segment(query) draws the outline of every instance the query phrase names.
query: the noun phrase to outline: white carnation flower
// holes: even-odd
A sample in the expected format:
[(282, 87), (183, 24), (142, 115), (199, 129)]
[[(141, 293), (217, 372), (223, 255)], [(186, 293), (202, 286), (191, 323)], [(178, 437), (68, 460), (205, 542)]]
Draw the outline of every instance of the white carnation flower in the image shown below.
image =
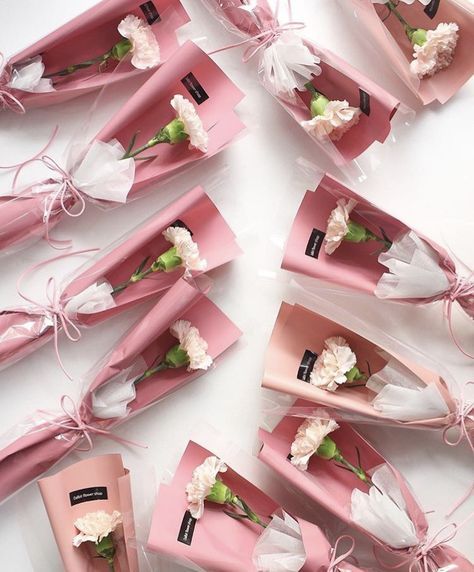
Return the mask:
[(88, 513), (74, 522), (74, 526), (81, 532), (73, 538), (72, 542), (74, 547), (78, 547), (84, 542), (93, 542), (97, 544), (104, 538), (115, 531), (118, 525), (123, 522), (123, 518), (121, 512), (115, 511), (111, 514), (104, 511), (99, 511)]
[(197, 519), (202, 517), (204, 510), (204, 502), (206, 498), (210, 493), (217, 479), (217, 475), (226, 471), (227, 467), (224, 462), (214, 456), (210, 456), (200, 465), (194, 469), (191, 482), (187, 484), (185, 489), (189, 505), (188, 508), (192, 516)]
[(211, 366), (213, 361), (211, 357), (207, 354), (208, 344), (200, 335), (199, 331), (196, 327), (192, 326), (190, 322), (185, 320), (177, 320), (170, 328), (171, 334), (179, 340), (180, 347), (188, 356), (189, 360), (188, 371), (201, 369), (206, 370)]
[(340, 427), (333, 419), (316, 418), (312, 419), (307, 418), (299, 427), (294, 440), (291, 446), (291, 463), (297, 468), (302, 471), (307, 471), (309, 460), (316, 452), (327, 435)]
[(440, 23), (435, 30), (428, 30), (426, 36), (426, 42), (421, 45), (415, 44), (413, 57), (415, 58), (410, 65), (410, 70), (420, 78), (432, 76), (439, 71), (446, 68), (452, 63), (458, 39), (458, 25), (454, 23)]
[(330, 391), (335, 391), (340, 384), (344, 384), (347, 380), (346, 374), (356, 365), (357, 361), (356, 355), (352, 351), (347, 342), (343, 337), (332, 337), (325, 340), (326, 347), (318, 357), (313, 370), (310, 376), (310, 383), (322, 389)]
[(359, 108), (352, 107), (345, 101), (334, 100), (328, 102), (322, 115), (317, 115), (310, 120), (301, 122), (301, 124), (306, 131), (320, 140), (329, 137), (332, 141), (337, 141), (353, 126), (358, 123), (361, 112)]
[(174, 109), (176, 111), (177, 117), (184, 125), (184, 132), (188, 135), (190, 143), (188, 147), (197, 149), (204, 153), (207, 153), (209, 136), (207, 132), (204, 128), (201, 119), (192, 103), (181, 95), (177, 94), (171, 99), (171, 105)]
[(348, 231), (348, 223), (351, 211), (352, 211), (358, 202), (353, 199), (346, 200), (341, 198), (337, 202), (337, 206), (330, 214), (328, 221), (325, 238), (324, 239), (326, 254), (330, 255), (339, 247)]
[(131, 51), (132, 57), (131, 62), (133, 66), (139, 69), (147, 69), (157, 66), (160, 62), (160, 49), (156, 38), (150, 26), (141, 19), (133, 15), (128, 15), (119, 23), (118, 30), (122, 36), (130, 41), (132, 45)]
[(166, 240), (173, 244), (176, 249), (177, 255), (182, 259), (182, 264), (185, 268), (187, 272), (196, 271), (204, 271), (207, 267), (207, 261), (200, 259), (198, 244), (193, 241), (191, 234), (186, 228), (174, 226), (168, 228), (162, 233)]

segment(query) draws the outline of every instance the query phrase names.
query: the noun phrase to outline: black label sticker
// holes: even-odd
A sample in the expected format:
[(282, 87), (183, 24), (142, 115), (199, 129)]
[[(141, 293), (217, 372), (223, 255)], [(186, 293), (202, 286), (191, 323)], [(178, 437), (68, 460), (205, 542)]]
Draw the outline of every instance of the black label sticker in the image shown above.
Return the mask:
[(317, 229), (313, 229), (309, 240), (306, 247), (305, 253), (306, 255), (314, 258), (318, 258), (321, 247), (325, 236), (324, 232)]
[(309, 382), (310, 376), (316, 362), (318, 355), (310, 350), (306, 349), (305, 351), (298, 370), (297, 377), (299, 379), (306, 382)]
[(440, 4), (440, 0), (431, 0), (431, 2), (425, 7), (424, 11), (429, 18), (432, 19), (436, 16)]
[(187, 545), (191, 545), (192, 540), (196, 523), (196, 518), (192, 517), (190, 512), (186, 511), (183, 518), (178, 537), (178, 541)]
[(140, 9), (141, 9), (149, 25), (151, 25), (162, 20), (152, 0), (140, 5)]
[(199, 105), (201, 104), (209, 98), (209, 96), (201, 85), (196, 78), (191, 72), (185, 76), (181, 81), (196, 103)]
[(368, 116), (370, 115), (370, 95), (366, 92), (360, 88), (359, 87), (360, 101), (360, 108), (363, 113)]
[(108, 498), (107, 487), (91, 487), (74, 491), (69, 493), (70, 502), (71, 506), (86, 502), (102, 500), (107, 500)]
[(193, 232), (191, 230), (182, 220), (178, 219), (169, 225), (171, 227), (178, 227), (186, 229), (191, 234), (189, 235), (193, 236)]

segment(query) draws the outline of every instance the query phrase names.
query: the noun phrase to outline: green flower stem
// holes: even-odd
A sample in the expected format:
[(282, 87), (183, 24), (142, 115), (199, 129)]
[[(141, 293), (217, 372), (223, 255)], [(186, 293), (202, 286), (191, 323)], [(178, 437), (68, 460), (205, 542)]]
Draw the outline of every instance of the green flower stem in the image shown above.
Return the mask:
[(348, 381), (350, 382), (362, 380), (366, 380), (367, 376), (361, 372), (359, 368), (355, 365), (345, 374)]
[(99, 542), (95, 546), (96, 551), (99, 556), (107, 561), (109, 570), (111, 572), (115, 572), (114, 561), (116, 549), (115, 548), (112, 536), (112, 534), (105, 537)]
[(45, 78), (51, 78), (59, 76), (61, 77), (70, 75), (79, 70), (87, 68), (96, 64), (99, 64), (99, 70), (105, 65), (108, 60), (113, 59), (119, 61), (127, 55), (133, 47), (131, 42), (127, 39), (123, 39), (112, 47), (108, 52), (97, 57), (75, 64), (73, 64), (57, 72), (43, 76)]
[(327, 436), (326, 436), (315, 454), (326, 460), (331, 460), (339, 463), (344, 467), (354, 473), (357, 477), (368, 485), (372, 485), (371, 479), (361, 467), (357, 467), (353, 465), (345, 459), (334, 440)]
[(109, 572), (115, 572), (115, 569), (113, 560), (107, 560), (108, 564)]
[(334, 461), (338, 462), (351, 471), (362, 481), (370, 486), (373, 484), (370, 478), (366, 473), (361, 467), (357, 467), (353, 465), (343, 457), (339, 450), (337, 450), (336, 454), (333, 458)]
[(167, 370), (170, 366), (164, 361), (158, 364), (158, 365), (147, 370), (142, 374), (134, 380), (134, 384), (136, 385), (141, 381), (150, 377), (161, 371)]
[(151, 139), (145, 144), (141, 146), (134, 150), (130, 150), (125, 153), (122, 159), (133, 158), (145, 151), (159, 144), (164, 143), (171, 143), (168, 135), (163, 128)]
[(237, 495), (235, 495), (232, 500), (230, 504), (234, 507), (239, 509), (243, 511), (249, 520), (257, 524), (263, 528), (267, 528), (267, 524), (263, 522), (257, 514), (246, 504), (244, 500)]
[(426, 34), (426, 30), (419, 28), (414, 28), (410, 26), (400, 13), (394, 3), (390, 0), (384, 3), (400, 22), (403, 26), (406, 34), (412, 44), (423, 45), (427, 39)]
[(133, 149), (134, 144), (137, 134), (132, 137), (130, 144), (122, 159), (130, 158), (134, 158), (146, 150), (151, 148), (161, 143), (174, 144), (184, 141), (189, 138), (185, 130), (185, 126), (182, 120), (178, 118), (175, 118), (164, 127), (157, 132), (153, 138), (143, 145), (134, 150)]
[(142, 280), (151, 274), (157, 272), (168, 272), (173, 270), (181, 265), (183, 261), (178, 255), (176, 247), (173, 246), (158, 257), (148, 268), (144, 269), (149, 257), (144, 259), (136, 271), (131, 276), (128, 280), (116, 286), (112, 291), (112, 295), (119, 293), (126, 289), (130, 285)]

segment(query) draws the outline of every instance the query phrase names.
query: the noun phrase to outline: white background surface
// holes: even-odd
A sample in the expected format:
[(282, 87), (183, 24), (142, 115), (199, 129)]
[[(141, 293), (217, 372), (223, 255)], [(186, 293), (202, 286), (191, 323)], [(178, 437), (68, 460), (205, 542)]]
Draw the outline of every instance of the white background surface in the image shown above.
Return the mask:
[[(250, 453), (255, 446), (261, 406), (260, 384), (264, 351), (282, 298), (290, 301), (299, 296), (290, 285), (288, 274), (279, 270), (282, 248), (292, 219), (307, 187), (315, 188), (317, 177), (310, 183), (296, 166), (296, 160), (317, 161), (315, 149), (305, 134), (257, 82), (254, 62), (242, 65), (240, 48), (216, 56), (217, 61), (248, 96), (239, 107), (239, 114), (248, 127), (247, 133), (221, 154), (153, 192), (144, 199), (108, 213), (91, 209), (79, 220), (66, 220), (55, 234), (73, 237), (77, 248), (104, 246), (139, 224), (144, 218), (195, 184), (203, 183), (238, 235), (246, 256), (212, 274), (216, 284), (211, 296), (245, 332), (243, 338), (224, 357), (215, 370), (120, 428), (118, 434), (150, 445), (147, 451), (127, 449), (111, 441), (98, 440), (93, 453), (120, 452), (141, 486), (144, 467), (148, 484), (152, 466), (159, 478), (176, 463), (196, 425), (203, 419), (213, 424), (226, 437)], [(356, 188), (358, 192), (451, 249), (473, 267), (472, 239), (473, 181), (472, 111), (474, 87), (472, 80), (447, 104), (420, 110), (409, 128), (398, 131), (396, 144), (386, 145), (383, 164)], [(404, 474), (427, 512), (433, 531), (446, 522), (443, 515), (454, 501), (467, 490), (473, 475), (473, 459), (467, 446), (446, 447), (439, 434), (368, 426), (361, 429)], [(351, 298), (321, 286), (320, 295), (363, 318), (367, 325), (361, 331), (375, 340), (383, 331), (402, 339), (425, 354), (420, 359), (439, 368), (441, 363), (459, 387), (473, 376), (473, 364), (452, 345), (443, 322), (441, 304), (426, 308), (403, 307), (361, 297)], [(35, 483), (0, 508), (0, 569), (6, 572), (55, 571), (61, 568)], [(51, 344), (25, 360), (0, 374), (2, 412), (0, 416), (0, 434), (37, 408), (56, 408), (61, 394), (77, 395), (79, 382), (68, 382), (58, 368)], [(391, 71), (356, 38), (353, 22), (344, 17), (333, 0), (294, 0), (295, 19), (303, 19), (309, 24), (304, 34), (341, 55), (416, 108), (416, 102)], [(40, 149), (55, 123), (62, 128), (51, 155), (59, 157), (78, 120), (85, 117), (94, 97), (88, 96), (70, 103), (28, 113), (26, 117), (0, 115), (0, 164), (22, 160)], [(8, 57), (94, 4), (94, 0), (62, 1), (0, 0), (1, 49)], [(141, 309), (84, 333), (81, 341), (74, 345), (61, 341), (61, 355), (77, 380), (99, 359), (139, 316)], [(14, 283), (20, 272), (33, 263), (55, 255), (45, 242), (2, 260), (1, 306), (18, 303)], [(210, 50), (237, 41), (206, 13), (198, 0), (182, 0), (193, 20), (186, 28), (187, 37), (204, 38), (201, 44)], [(94, 118), (98, 128), (133, 92), (133, 86), (122, 86), (101, 110), (102, 117)], [(473, 559), (472, 526), (463, 527), (451, 544)], [(455, 309), (455, 323), (465, 342), (472, 337), (472, 325)], [(153, 508), (153, 486), (141, 487), (149, 497), (137, 499), (139, 510)], [(30, 293), (42, 297), (45, 275), (32, 281)], [(471, 498), (453, 517), (460, 522), (474, 507)], [(72, 268), (78, 261), (68, 261), (54, 268), (59, 277)], [(8, 192), (8, 177), (0, 174), (1, 192)], [(315, 302), (330, 317), (336, 308)], [(146, 520), (139, 533), (145, 538)], [(363, 160), (375, 162), (374, 154)], [(38, 543), (32, 539), (41, 530)]]

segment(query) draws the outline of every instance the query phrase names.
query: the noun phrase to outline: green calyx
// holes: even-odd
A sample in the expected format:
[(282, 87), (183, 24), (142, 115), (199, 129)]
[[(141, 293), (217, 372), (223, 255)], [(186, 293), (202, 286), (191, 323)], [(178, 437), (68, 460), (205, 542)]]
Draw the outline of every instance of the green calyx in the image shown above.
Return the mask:
[(124, 38), (123, 40), (114, 45), (110, 53), (112, 58), (118, 61), (120, 61), (131, 51), (133, 47), (132, 43), (128, 39)]
[(114, 570), (113, 561), (114, 561), (115, 553), (116, 552), (112, 536), (112, 534), (105, 537), (99, 542), (95, 545), (95, 549), (98, 555), (108, 561), (109, 566), (109, 570)]
[(313, 96), (311, 100), (310, 107), (311, 115), (313, 118), (317, 116), (324, 115), (325, 110), (330, 100), (324, 96), (320, 94)]
[(164, 363), (170, 368), (179, 368), (188, 365), (190, 361), (189, 356), (185, 350), (184, 351), (178, 343), (167, 352), (165, 356)]
[(366, 242), (372, 240), (377, 240), (377, 236), (362, 225), (356, 222), (349, 220), (347, 224), (347, 231), (344, 237), (344, 240), (357, 243)]
[(366, 376), (361, 372), (357, 366), (354, 366), (345, 374), (347, 379), (349, 382), (361, 380), (365, 380)]
[(326, 460), (330, 460), (334, 458), (339, 452), (336, 443), (330, 437), (326, 436), (317, 450), (316, 453), (318, 456)]
[(235, 496), (231, 489), (220, 480), (216, 480), (216, 481), (212, 488), (210, 493), (207, 495), (206, 500), (219, 504), (232, 504)]
[(161, 132), (163, 135), (167, 137), (167, 142), (171, 144), (175, 144), (184, 141), (189, 137), (185, 130), (185, 126), (183, 122), (179, 118), (175, 118), (162, 129)]
[(406, 31), (408, 37), (413, 45), (417, 45), (421, 46), (425, 44), (427, 40), (427, 30), (420, 28), (418, 29), (414, 29), (410, 28), (410, 29)]
[(154, 272), (161, 271), (168, 272), (173, 270), (177, 267), (182, 265), (182, 261), (181, 257), (177, 253), (177, 248), (173, 246), (155, 260), (151, 266), (151, 271)]

